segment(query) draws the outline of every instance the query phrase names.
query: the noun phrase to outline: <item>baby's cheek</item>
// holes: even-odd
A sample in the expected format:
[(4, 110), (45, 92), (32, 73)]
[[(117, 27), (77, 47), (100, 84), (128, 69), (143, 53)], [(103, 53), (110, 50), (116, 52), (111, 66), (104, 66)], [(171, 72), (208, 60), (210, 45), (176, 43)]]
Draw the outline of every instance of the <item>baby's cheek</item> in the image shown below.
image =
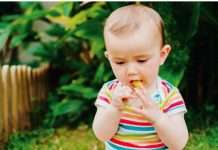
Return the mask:
[(154, 75), (158, 74), (159, 70), (159, 65), (156, 64), (156, 63), (152, 63), (146, 67), (144, 71), (147, 75), (148, 76), (156, 76)]
[(120, 72), (119, 69), (116, 67), (112, 66), (112, 70), (114, 75), (115, 75), (115, 77), (119, 79), (120, 77), (121, 79), (122, 74), (121, 70)]
[(114, 73), (115, 77), (120, 81), (122, 81), (120, 82), (126, 84), (127, 80), (126, 82), (126, 77), (125, 72), (124, 72), (120, 70), (119, 70), (115, 72)]

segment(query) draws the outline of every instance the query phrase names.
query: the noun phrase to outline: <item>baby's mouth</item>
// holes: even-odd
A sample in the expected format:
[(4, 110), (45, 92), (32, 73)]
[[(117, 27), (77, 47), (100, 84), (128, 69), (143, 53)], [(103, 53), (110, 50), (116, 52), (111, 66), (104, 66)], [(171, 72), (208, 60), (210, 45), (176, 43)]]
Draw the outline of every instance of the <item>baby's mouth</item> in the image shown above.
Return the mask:
[(132, 80), (131, 82), (130, 80), (130, 84), (135, 88), (142, 88), (143, 87), (142, 80)]

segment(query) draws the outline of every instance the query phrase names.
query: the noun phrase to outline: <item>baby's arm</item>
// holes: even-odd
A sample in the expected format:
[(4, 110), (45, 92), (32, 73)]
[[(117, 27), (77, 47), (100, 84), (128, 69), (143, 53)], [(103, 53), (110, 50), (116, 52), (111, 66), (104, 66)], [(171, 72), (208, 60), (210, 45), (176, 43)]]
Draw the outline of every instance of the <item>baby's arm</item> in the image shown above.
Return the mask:
[(188, 132), (186, 124), (184, 118), (184, 114), (182, 113), (177, 113), (179, 114), (174, 114), (169, 116), (166, 114), (162, 114), (158, 120), (154, 123), (154, 126), (157, 131), (158, 134), (162, 141), (167, 145), (170, 150), (182, 150), (185, 146), (187, 142), (188, 138)]
[(144, 106), (144, 109), (139, 109), (135, 108), (134, 110), (138, 113), (142, 114), (143, 115), (151, 121), (152, 121), (155, 128), (161, 140), (167, 145), (170, 150), (182, 150), (185, 146), (187, 142), (188, 138), (188, 132), (186, 124), (184, 118), (184, 112), (180, 112), (176, 113), (168, 114), (165, 113), (160, 110), (156, 103), (155, 103), (147, 97), (144, 91), (137, 89), (136, 88), (136, 92), (139, 98), (142, 102)]
[(97, 138), (102, 141), (106, 141), (112, 138), (115, 134), (117, 132), (120, 119), (121, 115), (121, 110), (124, 105), (123, 98), (127, 99), (131, 97), (131, 92), (130, 88), (123, 86), (118, 86), (113, 92), (111, 100), (111, 103), (104, 107), (102, 106), (97, 106), (97, 110), (93, 123), (93, 130)]
[[(169, 150), (182, 150), (185, 146), (187, 142), (188, 138), (188, 132), (186, 124), (184, 119), (184, 115), (183, 113), (179, 113), (170, 115), (170, 116), (164, 113), (160, 112), (158, 112), (156, 113), (154, 109), (151, 119), (156, 130), (158, 135), (163, 142), (165, 144), (168, 146)], [(145, 115), (145, 111), (144, 113), (143, 110), (138, 110), (138, 109), (134, 111), (136, 111), (141, 114)]]
[(118, 126), (120, 119), (120, 114), (121, 116), (120, 110), (116, 108), (111, 105), (110, 104), (107, 108), (99, 107), (98, 106), (97, 110), (93, 123), (93, 130), (97, 138), (102, 141), (106, 141), (110, 139), (116, 132), (118, 128)]

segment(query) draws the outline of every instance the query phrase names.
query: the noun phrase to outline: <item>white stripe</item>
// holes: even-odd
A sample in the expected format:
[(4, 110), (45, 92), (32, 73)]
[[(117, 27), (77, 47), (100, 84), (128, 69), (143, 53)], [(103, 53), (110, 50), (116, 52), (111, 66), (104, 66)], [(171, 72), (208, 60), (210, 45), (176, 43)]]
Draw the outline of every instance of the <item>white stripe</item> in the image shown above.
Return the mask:
[(119, 129), (117, 133), (123, 135), (140, 135), (147, 134), (156, 133), (156, 131), (155, 130), (151, 131), (141, 131), (131, 130), (125, 129), (121, 127), (119, 127)]

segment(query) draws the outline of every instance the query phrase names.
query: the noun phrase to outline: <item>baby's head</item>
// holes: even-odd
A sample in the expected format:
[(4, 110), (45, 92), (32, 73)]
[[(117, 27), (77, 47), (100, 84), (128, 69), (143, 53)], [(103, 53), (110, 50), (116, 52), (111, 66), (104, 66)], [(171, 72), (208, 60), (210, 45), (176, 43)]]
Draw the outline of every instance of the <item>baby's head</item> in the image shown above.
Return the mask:
[(131, 36), (135, 34), (141, 34), (142, 31), (146, 32), (146, 30), (150, 30), (154, 34), (156, 34), (156, 44), (160, 44), (162, 47), (165, 43), (164, 36), (163, 22), (162, 19), (158, 13), (152, 9), (148, 7), (142, 5), (138, 5), (134, 4), (136, 5), (130, 5), (122, 7), (118, 9), (111, 13), (111, 14), (106, 21), (104, 31), (104, 35), (106, 43), (107, 45), (107, 41), (110, 36), (111, 35), (122, 38), (123, 37), (127, 36)]
[[(160, 16), (157, 12), (150, 8), (142, 5), (129, 5), (120, 8), (116, 10), (110, 15), (106, 21), (104, 29), (104, 34), (106, 50), (105, 54), (108, 58), (111, 65), (114, 73), (116, 77), (124, 83), (129, 84), (135, 80), (140, 80), (146, 86), (151, 86), (158, 74), (159, 69), (159, 65), (163, 64), (171, 48), (170, 46), (165, 44), (164, 37), (164, 33), (163, 22)], [(151, 71), (145, 71), (149, 69)]]

